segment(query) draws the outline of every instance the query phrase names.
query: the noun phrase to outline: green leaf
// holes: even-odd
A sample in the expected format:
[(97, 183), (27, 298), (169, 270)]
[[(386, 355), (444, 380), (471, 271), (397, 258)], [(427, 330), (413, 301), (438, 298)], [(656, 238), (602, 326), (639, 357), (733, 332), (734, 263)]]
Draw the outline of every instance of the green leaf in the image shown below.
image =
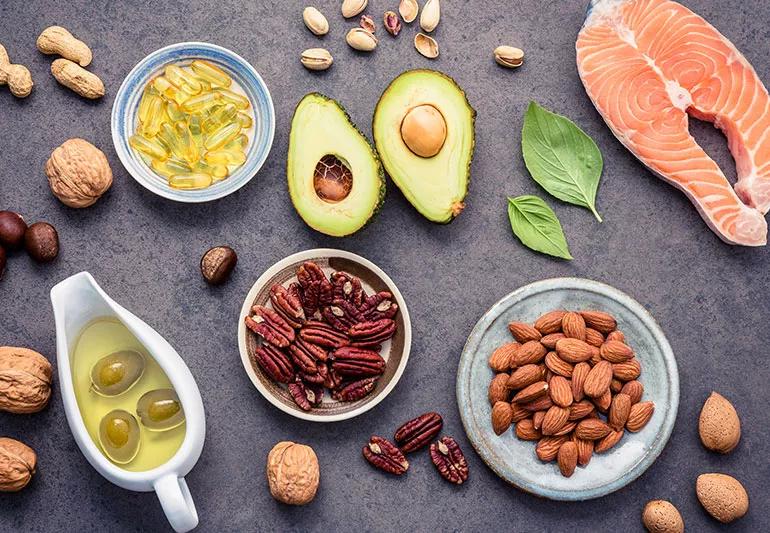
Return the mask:
[(522, 134), (522, 146), (525, 163), (534, 180), (553, 196), (561, 200), (590, 209), (601, 223), (602, 220), (595, 207), (597, 190), (603, 167), (602, 156), (595, 142), (576, 125), (567, 118), (549, 111), (531, 101), (526, 112)]
[(569, 251), (562, 227), (553, 210), (539, 197), (527, 195), (514, 198), (509, 197), (508, 213), (512, 229), (514, 233), (524, 245), (536, 251), (569, 260), (573, 259)]

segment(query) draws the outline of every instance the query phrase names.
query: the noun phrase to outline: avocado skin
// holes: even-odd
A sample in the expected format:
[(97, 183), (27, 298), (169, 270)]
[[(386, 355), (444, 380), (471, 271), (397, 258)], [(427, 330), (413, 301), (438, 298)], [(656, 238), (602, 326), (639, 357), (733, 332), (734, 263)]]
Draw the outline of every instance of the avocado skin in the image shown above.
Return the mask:
[[(319, 92), (309, 92), (296, 104), (291, 123), (293, 125), (298, 108), (305, 99), (313, 97), (334, 104), (341, 111), (349, 125), (367, 141), (372, 156), (378, 168), (379, 189), (378, 200), (367, 220), (358, 230), (344, 235), (338, 235), (338, 237), (346, 237), (354, 234), (362, 230), (368, 226), (379, 212), (384, 202), (386, 191), (386, 180), (383, 166), (378, 153), (371, 142), (361, 130), (357, 127), (344, 107), (338, 101)], [(290, 193), (290, 198), (297, 214), (302, 213), (294, 199)], [(290, 151), (287, 150), (287, 170), (290, 156)], [(312, 229), (321, 232), (315, 228)], [(291, 130), (289, 134), (291, 137)]]
[[(383, 98), (400, 77), (412, 73), (426, 73), (439, 76), (447, 80), (453, 84), (462, 95), (466, 105), (471, 113), (471, 124), (473, 132), (470, 150), (470, 156), (466, 172), (466, 189), (462, 200), (464, 205), (469, 191), (471, 179), (471, 174), (470, 170), (475, 150), (476, 139), (475, 128), (477, 113), (469, 101), (466, 93), (452, 77), (438, 70), (419, 68), (404, 71), (391, 81), (386, 88), (382, 92), (374, 111), (372, 122), (372, 130), (374, 130), (374, 122), (382, 102)], [(450, 212), (448, 218), (444, 220), (430, 220), (435, 223), (445, 225), (451, 223), (457, 216)], [(396, 187), (404, 193), (400, 186), (391, 178)], [(417, 211), (424, 215), (416, 205)]]

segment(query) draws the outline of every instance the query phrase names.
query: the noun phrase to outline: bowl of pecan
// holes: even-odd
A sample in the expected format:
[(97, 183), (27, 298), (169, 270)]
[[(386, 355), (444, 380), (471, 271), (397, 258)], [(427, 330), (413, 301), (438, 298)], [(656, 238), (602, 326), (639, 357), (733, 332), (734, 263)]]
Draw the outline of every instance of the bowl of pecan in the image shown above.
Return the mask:
[(411, 323), (403, 296), (388, 275), (373, 263), (353, 253), (331, 249), (315, 249), (294, 254), (273, 265), (259, 278), (247, 295), (240, 314), (238, 338), (242, 362), (249, 377), (261, 394), (276, 407), (293, 416), (306, 420), (330, 422), (352, 418), (371, 409), (386, 397), (399, 381), (408, 360), (411, 344)]
[(679, 391), (677, 364), (669, 344), (656, 322), (640, 304), (617, 289), (594, 281), (572, 278), (540, 281), (513, 292), (494, 305), (476, 325), (464, 349), (458, 373), (457, 393), (461, 416), (470, 441), (485, 462), (506, 481), (530, 493), (558, 500), (584, 500), (603, 496), (621, 488), (641, 475), (654, 461), (665, 446), (673, 428), (678, 407)]

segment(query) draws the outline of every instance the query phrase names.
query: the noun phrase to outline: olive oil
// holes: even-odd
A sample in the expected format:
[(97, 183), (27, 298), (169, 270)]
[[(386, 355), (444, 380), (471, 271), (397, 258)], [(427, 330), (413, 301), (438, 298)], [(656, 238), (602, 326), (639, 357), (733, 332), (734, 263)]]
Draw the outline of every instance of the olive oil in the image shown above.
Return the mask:
[[(150, 431), (140, 423), (139, 449), (134, 458), (125, 464), (116, 463), (105, 453), (100, 441), (100, 424), (105, 415), (115, 410), (123, 410), (140, 420), (137, 410), (137, 404), (142, 396), (153, 390), (173, 388), (165, 373), (142, 345), (125, 326), (115, 319), (97, 319), (84, 328), (77, 341), (73, 352), (72, 365), (73, 381), (77, 403), (90, 437), (106, 457), (125, 470), (138, 472), (150, 470), (167, 462), (181, 446), (185, 435), (185, 424), (163, 431)], [(144, 358), (144, 369), (138, 381), (127, 390), (115, 396), (107, 396), (97, 393), (92, 384), (92, 368), (105, 357), (119, 352), (139, 352)]]

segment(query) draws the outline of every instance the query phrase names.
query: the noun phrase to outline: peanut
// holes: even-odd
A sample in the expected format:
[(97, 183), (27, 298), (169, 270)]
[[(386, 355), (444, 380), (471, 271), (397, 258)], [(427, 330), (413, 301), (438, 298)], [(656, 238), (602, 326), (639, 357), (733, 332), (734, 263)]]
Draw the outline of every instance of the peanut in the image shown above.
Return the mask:
[(56, 80), (61, 84), (67, 87), (83, 97), (91, 99), (97, 99), (101, 97), (105, 94), (105, 89), (102, 80), (94, 74), (84, 69), (76, 63), (67, 59), (56, 59), (51, 66), (51, 71)]
[(54, 54), (77, 63), (83, 67), (88, 66), (92, 60), (92, 53), (88, 46), (83, 42), (75, 38), (69, 31), (62, 27), (58, 26), (52, 26), (45, 29), (40, 35), (37, 40), (37, 47), (41, 53), (50, 55)]
[(0, 85), (8, 85), (11, 92), (15, 97), (23, 98), (29, 95), (33, 87), (33, 83), (30, 72), (26, 67), (16, 64), (12, 64), (6, 50), (2, 44), (0, 44)]

